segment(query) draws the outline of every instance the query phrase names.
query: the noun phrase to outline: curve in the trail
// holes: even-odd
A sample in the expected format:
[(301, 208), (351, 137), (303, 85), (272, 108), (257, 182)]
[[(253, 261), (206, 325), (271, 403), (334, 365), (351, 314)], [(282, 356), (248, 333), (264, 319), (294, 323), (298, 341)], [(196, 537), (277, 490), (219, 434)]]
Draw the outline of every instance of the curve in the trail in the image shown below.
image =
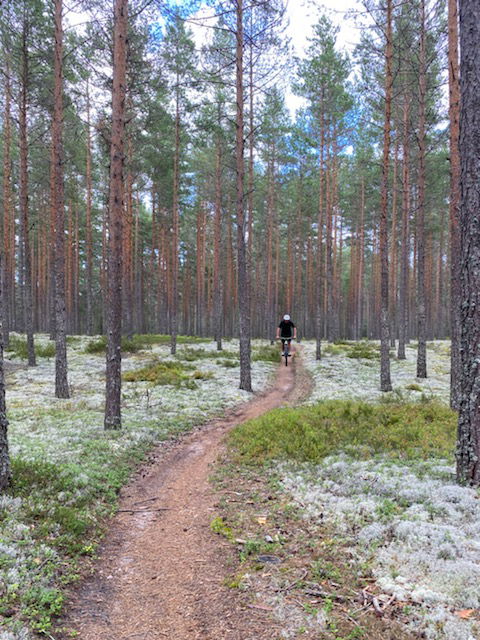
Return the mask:
[(223, 584), (226, 571), (225, 562), (229, 553), (228, 544), (211, 534), (210, 523), (215, 514), (215, 500), (208, 481), (212, 466), (219, 454), (225, 434), (234, 426), (274, 408), (294, 402), (303, 393), (296, 385), (298, 364), (279, 366), (274, 387), (239, 408), (223, 419), (217, 420), (188, 435), (168, 451), (160, 449), (156, 455), (154, 463), (137, 475), (136, 479), (123, 491), (118, 512), (101, 547), (94, 574), (77, 589), (62, 624), (63, 629), (77, 629), (80, 640), (165, 640), (254, 640), (271, 639), (273, 630), (264, 613), (243, 609), (238, 596)]

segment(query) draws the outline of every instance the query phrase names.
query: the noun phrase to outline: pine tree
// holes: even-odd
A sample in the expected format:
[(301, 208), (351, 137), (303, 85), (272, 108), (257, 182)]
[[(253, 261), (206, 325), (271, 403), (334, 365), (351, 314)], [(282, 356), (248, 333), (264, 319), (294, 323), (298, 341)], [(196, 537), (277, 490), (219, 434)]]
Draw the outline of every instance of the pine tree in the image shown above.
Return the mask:
[(106, 397), (104, 425), (106, 429), (121, 429), (121, 306), (122, 252), (122, 221), (124, 209), (124, 173), (126, 77), (128, 17), (128, 0), (115, 0), (114, 7), (112, 109), (112, 126), (110, 152), (110, 176), (108, 213), (109, 217), (109, 235), (107, 285), (107, 343), (106, 366)]

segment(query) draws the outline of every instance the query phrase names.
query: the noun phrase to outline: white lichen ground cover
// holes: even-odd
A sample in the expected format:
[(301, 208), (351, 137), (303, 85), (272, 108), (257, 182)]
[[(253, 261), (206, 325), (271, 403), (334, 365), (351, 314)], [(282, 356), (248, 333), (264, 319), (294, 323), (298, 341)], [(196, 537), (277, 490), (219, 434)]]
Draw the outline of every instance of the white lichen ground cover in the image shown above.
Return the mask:
[[(315, 361), (315, 342), (308, 341), (304, 343), (305, 364), (315, 380), (315, 388), (307, 403), (328, 399), (352, 399), (374, 402), (387, 395), (380, 391), (379, 361), (346, 357), (345, 354), (333, 354), (325, 353), (320, 361)], [(427, 379), (416, 379), (416, 348), (410, 345), (406, 346), (406, 360), (391, 359), (391, 377), (393, 390), (390, 395), (416, 401), (422, 394), (428, 397), (433, 396), (447, 402), (449, 401), (450, 383), (449, 341), (436, 341), (427, 344)], [(412, 390), (407, 388), (412, 384), (421, 388), (421, 390)]]
[[(353, 565), (366, 561), (370, 563), (379, 588), (383, 593), (390, 594), (404, 604), (410, 620), (409, 630), (429, 640), (472, 640), (480, 638), (480, 623), (474, 621), (480, 611), (480, 500), (477, 490), (456, 485), (453, 460), (403, 461), (380, 457), (368, 460), (359, 460), (344, 453), (327, 458), (319, 465), (285, 465), (282, 475), (283, 488), (303, 511), (306, 518), (331, 522), (341, 538), (348, 541)], [(326, 355), (320, 364), (315, 361), (314, 343), (306, 343), (305, 360), (316, 381), (315, 391), (309, 401), (334, 398), (348, 398), (374, 402), (380, 399), (378, 361), (359, 360), (341, 355)], [(448, 402), (449, 344), (444, 341), (430, 344), (427, 354), (430, 376), (425, 382), (415, 379), (415, 350), (407, 348), (407, 361), (392, 361), (392, 380), (394, 392), (389, 396), (420, 399), (423, 394)], [(421, 385), (423, 392), (409, 391), (406, 387), (412, 383)]]
[[(47, 531), (38, 536), (31, 515), (32, 511), (52, 510), (58, 506), (75, 510), (82, 505), (83, 519), (93, 524), (111, 510), (99, 488), (110, 468), (131, 455), (136, 460), (154, 444), (221, 413), (226, 409), (249, 399), (250, 394), (238, 389), (239, 367), (224, 367), (214, 359), (201, 359), (188, 363), (203, 373), (209, 372), (210, 378), (195, 380), (194, 388), (178, 387), (169, 385), (155, 386), (147, 382), (124, 382), (122, 392), (122, 431), (105, 432), (103, 428), (105, 373), (105, 356), (84, 354), (84, 349), (89, 338), (78, 338), (68, 348), (69, 379), (73, 398), (65, 400), (54, 398), (54, 359), (39, 358), (37, 368), (28, 368), (19, 360), (13, 360), (14, 368), (8, 367), (6, 385), (9, 426), (9, 442), (12, 459), (20, 460), (29, 465), (52, 465), (55, 476), (68, 478), (68, 488), (48, 497), (48, 503), (34, 492), (26, 498), (0, 497), (0, 606), (23, 607), (21, 617), (11, 612), (4, 618), (0, 607), (0, 627), (9, 629), (0, 633), (0, 640), (23, 640), (30, 637), (25, 618), (39, 630), (48, 629), (49, 618), (43, 619), (34, 609), (40, 600), (49, 600), (44, 608), (55, 614), (62, 596), (58, 591), (58, 568), (64, 561), (55, 544), (61, 526), (50, 523)], [(123, 358), (123, 371), (142, 367), (159, 357), (162, 361), (173, 359), (167, 345), (155, 345), (150, 349)], [(262, 361), (252, 363), (252, 381), (255, 391), (264, 388), (276, 366)], [(214, 350), (217, 346), (211, 342), (193, 345), (204, 350)], [(231, 341), (224, 347), (229, 351), (238, 351), (238, 343)], [(86, 542), (84, 552), (89, 554), (94, 548)], [(47, 336), (37, 336), (38, 342), (48, 342)]]

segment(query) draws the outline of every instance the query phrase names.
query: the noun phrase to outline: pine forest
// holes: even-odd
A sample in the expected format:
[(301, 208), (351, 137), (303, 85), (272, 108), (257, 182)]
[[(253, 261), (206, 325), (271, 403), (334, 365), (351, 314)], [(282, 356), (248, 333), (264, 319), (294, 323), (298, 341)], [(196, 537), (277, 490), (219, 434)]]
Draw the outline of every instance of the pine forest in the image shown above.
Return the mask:
[(273, 640), (303, 638), (330, 640), (379, 639), (480, 640), (480, 369), (480, 5), (471, 0), (183, 0), (3, 0), (0, 13), (0, 640), (134, 638)]

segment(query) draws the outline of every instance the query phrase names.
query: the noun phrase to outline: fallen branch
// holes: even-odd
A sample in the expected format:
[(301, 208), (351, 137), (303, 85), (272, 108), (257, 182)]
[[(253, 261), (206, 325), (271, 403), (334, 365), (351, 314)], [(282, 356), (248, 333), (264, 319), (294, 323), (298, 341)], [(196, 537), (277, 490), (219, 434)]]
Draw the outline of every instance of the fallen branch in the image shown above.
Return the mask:
[(120, 509), (116, 512), (118, 513), (146, 513), (163, 511), (170, 510), (169, 508), (159, 508), (155, 509), (137, 509), (139, 510), (133, 509)]
[(288, 591), (305, 578), (308, 574), (308, 569), (306, 569), (302, 575), (294, 581), (287, 585), (287, 586), (280, 589), (275, 589), (276, 592), (284, 592)]

